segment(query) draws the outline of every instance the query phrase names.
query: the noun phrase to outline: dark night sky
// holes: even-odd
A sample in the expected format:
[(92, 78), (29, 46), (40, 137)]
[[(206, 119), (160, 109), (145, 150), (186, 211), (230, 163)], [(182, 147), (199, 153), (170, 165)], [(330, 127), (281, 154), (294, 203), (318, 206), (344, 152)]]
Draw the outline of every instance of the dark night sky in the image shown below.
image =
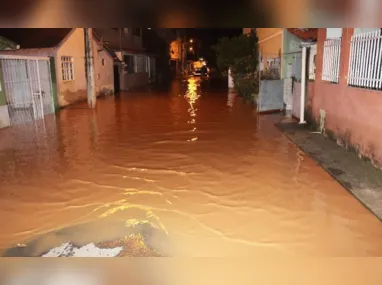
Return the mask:
[(209, 65), (215, 66), (216, 62), (216, 58), (214, 53), (211, 48), (212, 45), (216, 45), (219, 39), (223, 37), (229, 37), (238, 36), (242, 33), (242, 29), (220, 29), (214, 28), (216, 29), (180, 29), (188, 39), (191, 38), (201, 41), (200, 56), (205, 58), (208, 61)]
[(232, 29), (185, 29), (186, 31), (187, 36), (199, 38), (201, 40), (212, 43), (212, 44), (216, 44), (218, 39), (224, 37), (228, 37), (240, 35), (242, 33), (242, 29), (236, 29), (230, 28)]

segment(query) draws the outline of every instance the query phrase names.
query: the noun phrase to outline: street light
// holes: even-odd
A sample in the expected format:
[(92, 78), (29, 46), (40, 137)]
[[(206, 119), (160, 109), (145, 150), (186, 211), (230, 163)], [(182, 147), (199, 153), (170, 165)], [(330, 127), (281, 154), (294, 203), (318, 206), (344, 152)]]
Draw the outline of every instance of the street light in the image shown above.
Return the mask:
[(193, 39), (189, 39), (191, 40), (188, 42), (193, 43)]
[(193, 51), (193, 47), (190, 47), (189, 50), (192, 51)]

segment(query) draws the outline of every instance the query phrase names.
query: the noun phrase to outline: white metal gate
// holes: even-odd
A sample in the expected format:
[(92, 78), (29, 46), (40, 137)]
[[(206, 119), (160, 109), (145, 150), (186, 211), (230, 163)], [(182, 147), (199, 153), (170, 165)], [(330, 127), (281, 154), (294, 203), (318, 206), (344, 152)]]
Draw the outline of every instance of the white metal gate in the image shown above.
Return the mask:
[(54, 112), (54, 107), (52, 95), (50, 64), (48, 57), (14, 56), (0, 55), (0, 60), (3, 77), (3, 83), (8, 106), (11, 125), (19, 124), (41, 119), (47, 114)]

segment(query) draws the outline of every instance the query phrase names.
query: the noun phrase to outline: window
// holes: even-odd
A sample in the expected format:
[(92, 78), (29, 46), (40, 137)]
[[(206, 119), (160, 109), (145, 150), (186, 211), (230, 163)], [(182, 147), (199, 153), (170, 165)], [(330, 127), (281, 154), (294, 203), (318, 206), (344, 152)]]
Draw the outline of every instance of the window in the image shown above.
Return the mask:
[(280, 58), (269, 58), (271, 59), (267, 59), (267, 67), (270, 69), (275, 69), (279, 70), (280, 68)]
[(124, 55), (124, 72), (127, 73), (135, 73), (134, 62), (134, 56), (132, 55)]
[(375, 30), (358, 33), (355, 32), (351, 39), (349, 62), (348, 79), (348, 85), (372, 89), (382, 90), (382, 33), (380, 29), (375, 29)]
[(104, 65), (105, 67), (105, 59), (103, 57), (101, 61), (103, 67)]
[(62, 80), (65, 81), (73, 81), (74, 79), (74, 66), (73, 57), (63, 56), (62, 55), (61, 60), (62, 76)]
[(380, 30), (380, 28), (354, 28), (354, 35), (362, 34), (371, 32), (375, 32)]
[(97, 73), (97, 80), (100, 80), (100, 73)]

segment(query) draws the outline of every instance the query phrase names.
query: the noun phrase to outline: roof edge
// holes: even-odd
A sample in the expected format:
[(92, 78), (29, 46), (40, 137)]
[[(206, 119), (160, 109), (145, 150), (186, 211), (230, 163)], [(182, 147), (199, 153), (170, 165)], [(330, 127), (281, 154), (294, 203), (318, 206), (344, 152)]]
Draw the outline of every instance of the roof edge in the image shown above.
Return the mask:
[(60, 41), (58, 45), (54, 46), (54, 48), (61, 48), (62, 46), (74, 32), (74, 31), (79, 28), (72, 28), (70, 32)]

